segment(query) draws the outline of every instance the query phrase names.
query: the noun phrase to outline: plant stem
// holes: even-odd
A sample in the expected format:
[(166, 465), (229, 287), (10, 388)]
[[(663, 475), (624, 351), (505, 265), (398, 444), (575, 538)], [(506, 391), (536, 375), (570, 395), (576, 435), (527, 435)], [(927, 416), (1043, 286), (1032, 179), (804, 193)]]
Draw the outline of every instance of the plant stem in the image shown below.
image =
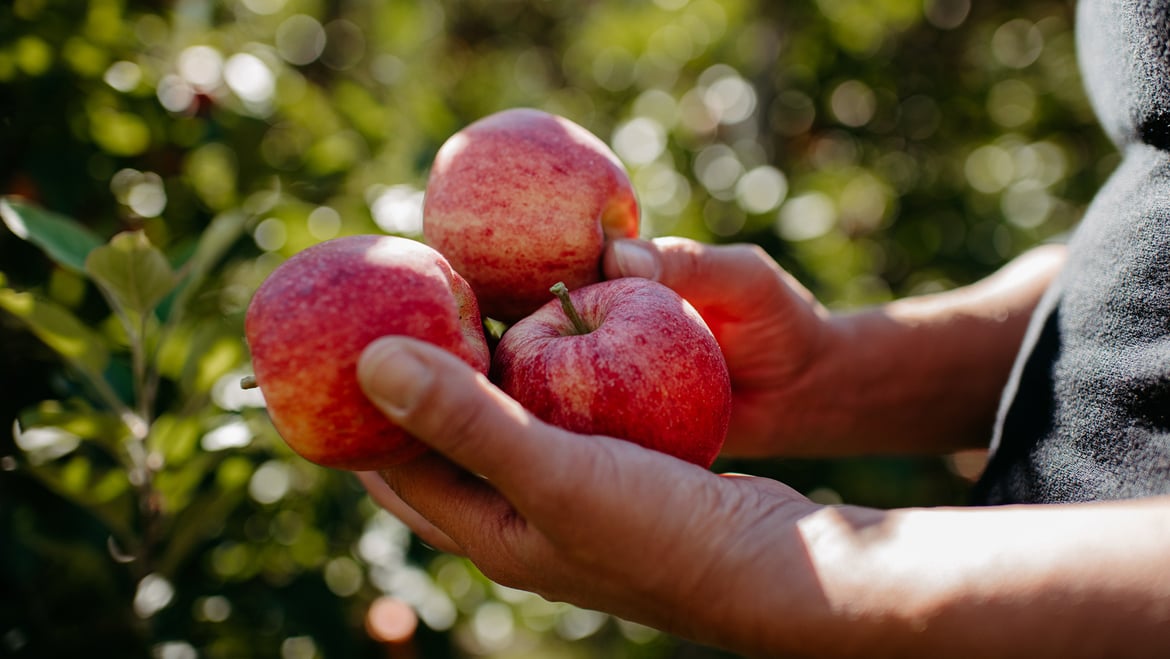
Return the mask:
[(572, 302), (566, 285), (562, 282), (558, 282), (549, 289), (560, 300), (563, 311), (572, 323), (575, 330), (578, 335), (589, 334), (592, 330), (581, 317)]

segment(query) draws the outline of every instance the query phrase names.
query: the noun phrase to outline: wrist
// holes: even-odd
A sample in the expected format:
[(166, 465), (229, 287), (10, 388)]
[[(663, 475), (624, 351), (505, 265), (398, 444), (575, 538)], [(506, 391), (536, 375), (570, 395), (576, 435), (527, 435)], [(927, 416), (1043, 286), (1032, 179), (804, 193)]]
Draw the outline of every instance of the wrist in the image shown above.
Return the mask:
[(776, 654), (777, 649), (797, 654), (831, 657), (878, 656), (915, 657), (946, 656), (946, 651), (934, 655), (936, 635), (926, 633), (945, 604), (944, 595), (960, 589), (955, 572), (934, 569), (946, 564), (945, 556), (926, 557), (931, 548), (916, 536), (908, 546), (903, 527), (906, 517), (924, 512), (912, 509), (889, 511), (853, 506), (825, 506), (802, 519), (797, 526), (809, 572), (815, 576), (816, 592), (799, 604), (806, 619), (796, 628), (772, 634), (768, 654)]

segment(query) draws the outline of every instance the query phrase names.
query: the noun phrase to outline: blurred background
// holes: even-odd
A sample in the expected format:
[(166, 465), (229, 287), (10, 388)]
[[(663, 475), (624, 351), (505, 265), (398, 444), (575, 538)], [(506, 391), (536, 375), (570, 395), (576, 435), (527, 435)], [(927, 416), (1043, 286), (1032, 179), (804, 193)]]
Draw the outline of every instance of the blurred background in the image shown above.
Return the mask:
[[(10, 0), (0, 7), (0, 379), (0, 656), (237, 657), (724, 657), (647, 628), (491, 584), (462, 559), (435, 553), (368, 500), (353, 478), (310, 465), (288, 452), (269, 426), (260, 402), (237, 387), (249, 367), (241, 320), (252, 290), (281, 260), (313, 243), (350, 233), (420, 234), (422, 192), (432, 156), (450, 133), (506, 106), (533, 106), (567, 116), (607, 141), (630, 169), (644, 212), (643, 234), (759, 243), (833, 308), (850, 308), (970, 283), (1035, 243), (1061, 239), (1117, 161), (1084, 100), (1076, 69), (1071, 0), (802, 0), (534, 0)], [(976, 452), (955, 456), (720, 463), (715, 468), (775, 476), (820, 501), (884, 507), (962, 503), (983, 456)]]

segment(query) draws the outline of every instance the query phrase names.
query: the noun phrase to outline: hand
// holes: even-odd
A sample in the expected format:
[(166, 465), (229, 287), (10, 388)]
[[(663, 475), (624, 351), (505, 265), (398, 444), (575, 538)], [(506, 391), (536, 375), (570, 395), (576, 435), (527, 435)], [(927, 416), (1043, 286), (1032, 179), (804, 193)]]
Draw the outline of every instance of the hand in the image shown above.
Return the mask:
[(798, 451), (785, 444), (805, 436), (802, 412), (808, 408), (796, 386), (809, 380), (811, 369), (821, 366), (835, 339), (827, 310), (808, 291), (758, 246), (747, 244), (713, 246), (678, 238), (662, 238), (651, 241), (618, 240), (608, 244), (603, 262), (606, 277), (636, 276), (657, 280), (686, 298), (706, 321), (723, 350), (730, 372), (733, 394), (733, 408), (725, 455), (764, 456)]
[(744, 456), (831, 456), (895, 452), (936, 453), (986, 445), (1002, 390), (1033, 308), (1064, 261), (1064, 249), (1054, 246), (1032, 250), (982, 281), (942, 293), (913, 297), (849, 313), (830, 314), (810, 293), (755, 245), (709, 246), (675, 237), (649, 241), (620, 240), (608, 244), (603, 267), (607, 277), (634, 276), (652, 278), (670, 287), (692, 303), (711, 327), (726, 357), (732, 381), (733, 411), (724, 454)]
[[(719, 476), (688, 463), (616, 439), (572, 434), (541, 422), (458, 359), (426, 343), (406, 338), (383, 338), (366, 349), (357, 372), (365, 392), (388, 416), (437, 450), (407, 464), (381, 471), (382, 484), (370, 473), (362, 477), (378, 501), (439, 549), (466, 555), (493, 581), (616, 615), (698, 640), (747, 650), (764, 643), (752, 621), (758, 619), (754, 566), (765, 556), (791, 566), (807, 565), (801, 544), (776, 540), (777, 530), (792, 529), (796, 520), (818, 507), (775, 481), (743, 476)], [(798, 589), (800, 579), (788, 579), (785, 588)]]
[(848, 506), (818, 507), (776, 481), (743, 476), (722, 476), (621, 440), (572, 434), (541, 423), (460, 360), (431, 345), (405, 338), (383, 338), (370, 346), (359, 363), (359, 380), (381, 410), (437, 451), (385, 471), (373, 494), (424, 537), (443, 549), (467, 555), (490, 579), (750, 656), (1032, 657), (1163, 656), (1170, 639), (1165, 593), (1170, 586), (1170, 497), (1094, 504), (879, 511)]

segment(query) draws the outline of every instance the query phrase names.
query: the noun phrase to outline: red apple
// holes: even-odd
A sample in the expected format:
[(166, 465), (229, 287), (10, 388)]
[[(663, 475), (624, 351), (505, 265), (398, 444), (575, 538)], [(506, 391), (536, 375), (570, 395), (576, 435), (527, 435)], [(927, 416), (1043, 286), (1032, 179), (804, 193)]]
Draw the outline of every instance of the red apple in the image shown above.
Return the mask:
[(366, 235), (338, 238), (308, 248), (283, 263), (260, 285), (246, 313), (245, 330), (252, 355), (255, 383), (261, 388), (274, 426), (292, 449), (312, 462), (339, 469), (370, 470), (404, 462), (422, 453), (426, 447), (386, 419), (364, 396), (356, 378), (356, 364), (361, 351), (375, 339), (387, 335), (403, 335), (422, 339), (448, 350), (485, 374), (490, 360), (477, 303), (471, 289), (439, 253), (421, 243), (403, 238)]
[(511, 109), (491, 115), (465, 127), (445, 142), (436, 155), (424, 196), (424, 233), (427, 243), (439, 250), (470, 283), (486, 316), (509, 324), (527, 315), (548, 301), (548, 287), (561, 280), (571, 289), (601, 280), (600, 259), (606, 237), (636, 237), (640, 210), (626, 170), (606, 144), (582, 127), (564, 118), (532, 109)]
[(727, 433), (731, 404), (730, 381), (725, 359), (711, 331), (691, 305), (668, 287), (646, 279), (624, 278), (594, 284), (569, 292), (562, 288), (563, 302), (552, 301), (506, 330), (493, 356), (492, 377), (503, 390), (545, 421), (575, 432), (605, 435), (625, 439), (708, 468), (721, 449)]

